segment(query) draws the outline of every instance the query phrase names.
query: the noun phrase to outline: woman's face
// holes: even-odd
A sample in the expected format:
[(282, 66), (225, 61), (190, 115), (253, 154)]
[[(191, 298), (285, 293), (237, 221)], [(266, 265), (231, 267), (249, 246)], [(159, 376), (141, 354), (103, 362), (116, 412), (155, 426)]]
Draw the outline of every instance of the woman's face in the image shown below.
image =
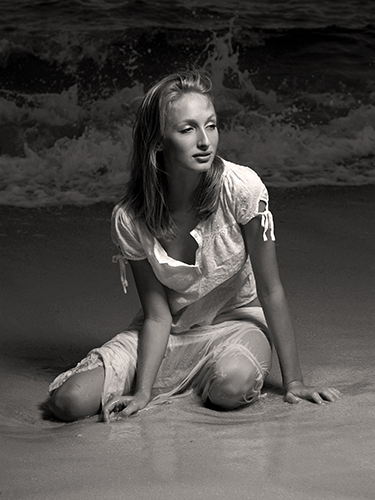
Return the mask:
[(167, 116), (165, 133), (160, 145), (160, 149), (164, 158), (165, 169), (170, 175), (174, 175), (188, 171), (193, 172), (200, 173), (208, 171), (211, 166), (215, 156), (218, 144), (218, 140), (217, 119), (214, 107), (211, 101), (202, 95), (197, 93), (184, 94), (184, 95), (172, 103), (168, 111)]

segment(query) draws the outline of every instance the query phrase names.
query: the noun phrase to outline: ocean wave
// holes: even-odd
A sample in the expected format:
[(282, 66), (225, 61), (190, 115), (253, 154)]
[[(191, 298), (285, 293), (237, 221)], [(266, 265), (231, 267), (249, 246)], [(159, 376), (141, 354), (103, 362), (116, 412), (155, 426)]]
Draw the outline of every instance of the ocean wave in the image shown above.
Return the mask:
[[(101, 201), (114, 202), (121, 197), (128, 177), (127, 162), (131, 147), (131, 130), (138, 104), (148, 86), (163, 73), (161, 61), (173, 61), (168, 69), (173, 70), (175, 65), (192, 64), (207, 71), (214, 81), (214, 97), (220, 125), (220, 154), (229, 160), (248, 165), (259, 173), (268, 185), (284, 187), (318, 184), (355, 185), (374, 183), (375, 127), (375, 83), (370, 71), (364, 73), (365, 61), (343, 76), (345, 65), (342, 60), (336, 67), (332, 64), (326, 70), (313, 59), (308, 70), (299, 70), (306, 62), (307, 48), (293, 49), (294, 59), (289, 54), (291, 32), (282, 36), (285, 44), (274, 57), (275, 43), (280, 45), (279, 33), (270, 44), (260, 32), (230, 28), (222, 32), (195, 32), (183, 30), (137, 30), (128, 35), (91, 38), (60, 33), (43, 46), (39, 40), (29, 48), (3, 43), (0, 48), (4, 70), (0, 78), (0, 203), (21, 206), (44, 206), (58, 204), (89, 204)], [(316, 43), (327, 57), (329, 46), (323, 44), (321, 32)]]
[[(29, 118), (31, 126), (23, 132), (31, 144), (34, 136), (33, 147), (24, 142), (22, 155), (1, 155), (0, 160), (0, 203), (27, 207), (66, 204), (86, 205), (102, 201), (114, 202), (122, 196), (128, 176), (127, 162), (131, 147), (131, 127), (138, 97), (141, 93), (140, 87), (124, 89), (117, 95), (82, 109), (77, 102), (75, 88), (68, 94), (39, 98), (39, 105), (30, 110)], [(302, 126), (290, 118), (297, 113), (295, 109), (276, 114), (268, 108), (254, 110), (238, 109), (238, 101), (234, 100), (236, 107), (228, 120), (228, 108), (220, 133), (221, 137), (220, 154), (227, 159), (249, 166), (259, 173), (267, 185), (280, 187), (303, 186), (315, 184), (348, 185), (361, 185), (375, 182), (375, 171), (373, 164), (375, 153), (375, 105), (361, 105), (344, 116)], [(82, 133), (74, 134), (77, 129), (77, 123), (85, 114), (87, 123)], [(7, 114), (13, 115), (21, 112), (18, 107), (12, 107)], [(228, 106), (228, 98), (222, 103)]]
[(287, 29), (296, 28), (308, 29), (335, 26), (350, 28), (362, 28), (374, 19), (375, 9), (373, 2), (366, 0), (341, 0), (339, 9), (331, 0), (320, 0), (319, 5), (316, 1), (302, 0), (286, 0), (282, 2), (257, 0), (250, 2), (246, 0), (218, 0), (214, 2), (206, 0), (128, 0), (123, 2), (107, 0), (72, 0), (43, 2), (39, 0), (2, 0), (1, 9), (3, 24), (0, 28), (0, 36), (4, 33), (19, 35), (32, 34), (36, 35), (42, 32), (53, 32), (57, 25), (61, 31), (101, 33), (105, 30), (121, 31), (130, 27), (139, 27), (143, 28), (156, 27), (173, 28), (177, 26), (183, 29), (211, 29), (216, 30), (226, 28), (231, 19), (236, 18), (238, 25), (259, 28)]

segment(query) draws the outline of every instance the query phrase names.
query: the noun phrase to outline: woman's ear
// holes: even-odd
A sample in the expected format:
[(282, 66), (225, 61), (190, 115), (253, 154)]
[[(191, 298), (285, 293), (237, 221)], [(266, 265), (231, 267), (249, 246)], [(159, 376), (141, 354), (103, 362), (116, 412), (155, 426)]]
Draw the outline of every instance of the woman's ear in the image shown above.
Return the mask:
[(163, 147), (161, 143), (157, 143), (156, 150), (158, 152), (159, 152), (163, 151)]

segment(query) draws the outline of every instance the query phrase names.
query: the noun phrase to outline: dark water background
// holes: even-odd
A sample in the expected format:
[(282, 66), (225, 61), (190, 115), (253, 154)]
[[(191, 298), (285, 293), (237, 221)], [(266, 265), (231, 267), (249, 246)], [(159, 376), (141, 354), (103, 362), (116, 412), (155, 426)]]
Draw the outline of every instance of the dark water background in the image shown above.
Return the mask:
[(221, 143), (220, 154), (227, 159), (251, 166), (262, 176), (267, 185), (284, 187), (314, 185), (361, 185), (375, 182), (375, 2), (346, 0), (339, 3), (332, 1), (200, 1), (196, 0), (158, 1), (70, 0), (59, 1), (1, 0), (0, 12), (0, 203), (23, 206), (41, 206), (53, 204), (86, 204), (119, 199), (127, 174), (127, 159), (131, 144), (131, 128), (139, 99), (151, 83), (168, 72), (191, 65), (207, 70), (215, 82), (215, 102), (220, 120)]

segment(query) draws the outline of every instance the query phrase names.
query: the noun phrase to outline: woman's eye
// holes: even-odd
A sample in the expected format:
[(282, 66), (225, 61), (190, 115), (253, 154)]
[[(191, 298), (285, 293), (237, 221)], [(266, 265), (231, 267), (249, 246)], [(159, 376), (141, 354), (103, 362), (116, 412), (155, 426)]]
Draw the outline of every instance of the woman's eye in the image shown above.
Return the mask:
[(182, 130), (181, 131), (182, 134), (184, 134), (189, 132), (194, 129), (191, 128), (193, 127), (190, 127), (186, 128)]
[(217, 126), (216, 124), (211, 124), (206, 128), (209, 128), (210, 130), (214, 130), (218, 127)]

